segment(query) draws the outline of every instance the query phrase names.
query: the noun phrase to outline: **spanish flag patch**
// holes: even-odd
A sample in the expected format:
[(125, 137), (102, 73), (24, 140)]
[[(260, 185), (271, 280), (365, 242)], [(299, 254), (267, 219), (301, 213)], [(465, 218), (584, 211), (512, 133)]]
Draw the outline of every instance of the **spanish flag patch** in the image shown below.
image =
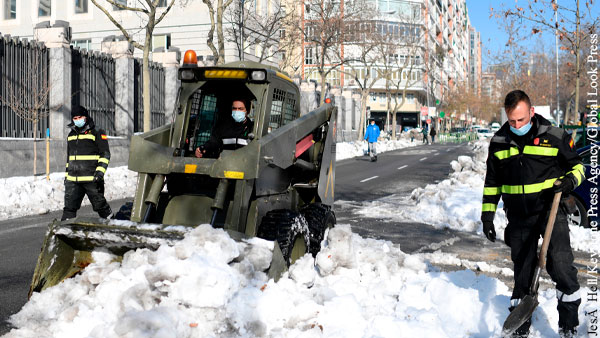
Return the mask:
[(107, 135), (103, 134), (101, 134), (102, 141), (103, 140), (107, 140)]

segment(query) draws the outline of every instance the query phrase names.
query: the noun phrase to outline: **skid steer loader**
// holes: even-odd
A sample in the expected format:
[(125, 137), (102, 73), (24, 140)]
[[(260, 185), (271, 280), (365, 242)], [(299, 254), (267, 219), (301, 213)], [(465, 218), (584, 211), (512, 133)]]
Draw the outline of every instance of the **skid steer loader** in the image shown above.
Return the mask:
[[(162, 243), (180, 240), (189, 229), (205, 223), (225, 230), (236, 240), (258, 236), (275, 242), (272, 262), (267, 275), (276, 279), (295, 260), (308, 252), (316, 256), (327, 228), (334, 226), (335, 216), (332, 210), (334, 196), (336, 107), (329, 103), (300, 117), (300, 95), (298, 87), (286, 75), (271, 67), (251, 62), (236, 62), (217, 67), (198, 67), (194, 53), (188, 50), (178, 74), (181, 83), (172, 123), (131, 138), (128, 168), (139, 173), (133, 202), (123, 206), (117, 215), (117, 221), (82, 217), (50, 223), (35, 270), (29, 294), (53, 286), (83, 270), (92, 260), (91, 251), (101, 248), (119, 256), (130, 250), (138, 248), (156, 248)], [(216, 158), (196, 158), (195, 150), (209, 140), (215, 127), (230, 117), (232, 100), (242, 97), (251, 102), (250, 117), (254, 128), (240, 148), (223, 150)]]

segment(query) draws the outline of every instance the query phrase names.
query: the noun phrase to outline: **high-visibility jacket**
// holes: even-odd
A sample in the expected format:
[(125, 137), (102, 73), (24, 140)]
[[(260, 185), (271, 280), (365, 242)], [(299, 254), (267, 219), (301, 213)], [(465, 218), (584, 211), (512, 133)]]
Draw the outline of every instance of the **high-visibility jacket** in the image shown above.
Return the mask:
[(490, 142), (487, 163), (487, 170), (484, 187), (481, 221), (493, 221), (498, 202), (501, 196), (509, 220), (529, 215), (539, 214), (548, 208), (553, 197), (552, 186), (555, 180), (570, 176), (577, 187), (585, 178), (585, 174), (581, 159), (574, 149), (573, 142), (570, 135), (560, 128), (554, 127), (545, 118), (534, 114), (531, 135), (526, 135), (520, 145), (514, 140), (515, 136), (511, 133), (507, 122), (496, 132)]
[(75, 182), (89, 182), (93, 181), (95, 172), (99, 172), (101, 177), (104, 176), (110, 160), (110, 154), (107, 136), (104, 130), (96, 130), (94, 123), (91, 117), (86, 117), (87, 123), (81, 129), (76, 127), (71, 123), (68, 125), (71, 129), (67, 139), (66, 179)]

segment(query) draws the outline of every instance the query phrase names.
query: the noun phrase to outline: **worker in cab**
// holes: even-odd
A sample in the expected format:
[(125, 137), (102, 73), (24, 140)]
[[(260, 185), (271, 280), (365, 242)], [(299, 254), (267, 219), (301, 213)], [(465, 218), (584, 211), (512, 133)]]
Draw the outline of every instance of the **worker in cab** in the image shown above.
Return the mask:
[(223, 118), (215, 127), (208, 141), (195, 149), (195, 156), (199, 158), (217, 158), (222, 150), (235, 150), (248, 144), (251, 140), (251, 134), (255, 123), (249, 117), (250, 103), (247, 99), (237, 98), (232, 101), (231, 110), (231, 115)]

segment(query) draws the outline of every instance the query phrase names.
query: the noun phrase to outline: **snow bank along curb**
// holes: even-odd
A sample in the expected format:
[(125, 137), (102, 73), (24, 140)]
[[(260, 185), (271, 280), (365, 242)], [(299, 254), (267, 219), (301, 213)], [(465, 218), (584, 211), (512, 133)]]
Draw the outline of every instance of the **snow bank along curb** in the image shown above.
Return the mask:
[[(384, 217), (400, 221), (408, 220), (426, 223), (439, 228), (446, 227), (461, 231), (474, 232), (483, 236), (480, 218), (481, 214), (481, 205), (486, 167), (485, 163), (489, 144), (489, 140), (480, 140), (471, 144), (474, 153), (473, 157), (465, 156), (459, 156), (457, 160), (451, 162), (453, 172), (449, 174), (448, 178), (437, 184), (430, 184), (423, 188), (418, 188), (413, 191), (409, 200), (393, 196), (364, 203), (356, 212), (367, 217)], [(571, 247), (577, 251), (596, 252), (598, 245), (591, 233), (591, 229), (570, 226)], [(504, 231), (508, 222), (504, 213), (502, 200), (500, 200), (494, 221), (497, 237), (502, 240), (504, 239)], [(398, 206), (403, 204), (408, 206), (403, 208)]]

